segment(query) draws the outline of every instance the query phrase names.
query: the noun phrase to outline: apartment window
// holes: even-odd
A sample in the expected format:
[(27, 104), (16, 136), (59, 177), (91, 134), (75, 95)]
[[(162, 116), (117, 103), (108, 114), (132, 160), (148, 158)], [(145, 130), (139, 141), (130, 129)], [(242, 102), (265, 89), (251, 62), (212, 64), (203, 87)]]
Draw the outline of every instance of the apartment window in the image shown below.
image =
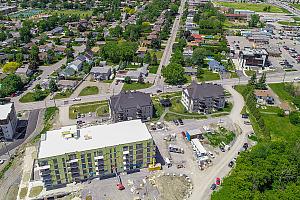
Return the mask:
[(55, 166), (57, 163), (57, 159), (54, 159), (52, 160)]
[(76, 154), (72, 154), (68, 155), (69, 159), (70, 160), (76, 159)]
[(86, 164), (82, 164), (82, 168), (86, 168)]
[(85, 159), (85, 154), (81, 154), (81, 159)]
[(92, 162), (90, 157), (88, 157), (88, 162)]
[(56, 175), (56, 180), (60, 180), (60, 175)]
[(143, 149), (140, 149), (136, 151), (136, 154), (143, 154)]
[(141, 155), (136, 155), (136, 159), (138, 160), (139, 159), (143, 159), (143, 154), (139, 154)]
[(142, 149), (143, 148), (143, 144), (142, 143), (140, 144), (136, 144), (136, 149)]
[(123, 151), (128, 151), (128, 146), (124, 146), (123, 149)]
[(45, 161), (41, 161), (40, 160), (39, 165), (42, 166), (48, 165), (48, 161), (46, 160)]
[(87, 170), (85, 168), (83, 171), (83, 174), (86, 174), (87, 172)]
[(61, 181), (59, 180), (58, 179), (57, 184), (61, 184)]

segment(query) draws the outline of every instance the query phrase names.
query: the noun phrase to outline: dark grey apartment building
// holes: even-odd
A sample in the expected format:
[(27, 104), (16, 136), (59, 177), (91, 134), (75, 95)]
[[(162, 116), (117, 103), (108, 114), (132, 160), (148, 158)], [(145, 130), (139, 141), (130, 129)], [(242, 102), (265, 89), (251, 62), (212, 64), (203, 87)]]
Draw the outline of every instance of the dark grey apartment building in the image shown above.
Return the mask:
[(224, 90), (222, 86), (220, 85), (208, 83), (203, 83), (199, 84), (195, 82), (192, 82), (187, 88), (183, 89), (181, 101), (182, 103), (188, 111), (188, 112), (192, 112), (203, 113), (208, 114), (218, 110), (224, 108), (225, 104), (225, 99)]
[(153, 115), (153, 106), (150, 94), (145, 93), (137, 91), (122, 91), (118, 94), (110, 97), (109, 104), (110, 110), (110, 114), (113, 122), (117, 122), (136, 119), (140, 119), (143, 121), (147, 121), (151, 119)]

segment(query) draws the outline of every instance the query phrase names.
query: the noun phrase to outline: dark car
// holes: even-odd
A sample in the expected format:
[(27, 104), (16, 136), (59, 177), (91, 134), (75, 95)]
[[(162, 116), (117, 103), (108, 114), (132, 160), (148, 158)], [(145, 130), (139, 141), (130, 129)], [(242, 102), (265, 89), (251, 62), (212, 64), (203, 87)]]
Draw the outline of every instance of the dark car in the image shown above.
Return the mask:
[(248, 143), (244, 143), (243, 146), (244, 149), (247, 150), (249, 146), (249, 144)]
[(246, 119), (250, 116), (246, 113), (244, 113), (243, 115), (242, 113), (242, 118)]
[(229, 167), (233, 167), (234, 163), (233, 161), (230, 161), (228, 165)]
[(174, 119), (173, 121), (176, 126), (180, 125), (179, 124), (178, 121)]
[(220, 146), (220, 148), (221, 152), (225, 152), (225, 150), (223, 146)]
[(181, 120), (183, 119), (178, 119), (178, 123), (179, 121), (180, 125), (184, 125), (183, 121)]
[(217, 186), (215, 183), (213, 183), (210, 188), (211, 190), (215, 190)]

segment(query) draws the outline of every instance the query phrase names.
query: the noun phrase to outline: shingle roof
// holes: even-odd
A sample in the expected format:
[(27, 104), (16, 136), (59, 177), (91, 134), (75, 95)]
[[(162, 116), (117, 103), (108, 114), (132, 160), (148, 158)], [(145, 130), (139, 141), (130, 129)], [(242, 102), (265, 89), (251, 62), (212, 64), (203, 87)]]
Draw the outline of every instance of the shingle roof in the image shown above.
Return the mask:
[(216, 97), (223, 96), (224, 94), (224, 90), (222, 86), (220, 85), (208, 83), (204, 83), (198, 84), (197, 83), (193, 81), (186, 89), (187, 92), (190, 98), (191, 97), (193, 99), (202, 99), (208, 97)]
[(110, 103), (111, 109), (116, 111), (120, 110), (121, 111), (128, 108), (141, 107), (148, 106), (152, 105), (150, 94), (145, 93), (137, 91), (132, 92), (130, 91), (122, 91), (117, 95), (111, 96), (110, 99)]

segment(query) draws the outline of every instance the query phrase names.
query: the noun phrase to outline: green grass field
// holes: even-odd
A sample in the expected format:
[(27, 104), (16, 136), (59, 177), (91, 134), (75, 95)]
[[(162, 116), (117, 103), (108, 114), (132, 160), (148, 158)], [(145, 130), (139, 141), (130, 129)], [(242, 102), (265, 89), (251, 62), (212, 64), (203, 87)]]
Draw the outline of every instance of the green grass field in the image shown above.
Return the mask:
[(300, 4), (288, 4), (291, 6), (297, 8), (295, 9), (300, 9)]
[(278, 95), (281, 100), (290, 102), (294, 99), (293, 98), (288, 91), (286, 91), (284, 87), (284, 83), (275, 83), (271, 84), (268, 84), (269, 86), (273, 91), (274, 92)]
[(289, 26), (300, 26), (300, 22), (296, 22), (282, 21), (278, 21), (278, 24)]
[(149, 73), (156, 74), (159, 66), (157, 65), (151, 65), (149, 68)]
[(204, 70), (204, 73), (201, 78), (198, 78), (198, 81), (206, 81), (219, 80), (220, 78), (220, 77), (218, 73), (214, 73), (214, 72), (208, 70)]
[(60, 92), (55, 94), (54, 99), (61, 99), (70, 97), (73, 92), (74, 91), (68, 90), (64, 91), (66, 92)]
[(148, 88), (152, 86), (152, 84), (150, 83), (140, 83), (135, 82), (128, 84), (129, 83), (124, 83), (122, 90), (136, 90)]
[[(25, 103), (34, 102), (38, 100), (36, 100), (34, 98), (35, 93), (33, 92), (29, 92), (27, 93), (23, 96), (21, 97), (19, 101), (22, 103)], [(44, 90), (46, 91), (43, 91), (43, 96), (39, 101), (43, 101), (50, 93), (48, 90)]]
[(82, 114), (86, 114), (90, 112), (96, 112), (97, 114), (97, 116), (107, 115), (109, 111), (108, 102), (109, 101), (98, 101), (94, 102), (91, 102), (87, 103), (77, 104), (70, 106), (69, 111), (69, 118), (72, 119), (76, 119), (78, 113)]
[(209, 141), (212, 146), (216, 147), (219, 146), (223, 141), (226, 144), (228, 144), (233, 140), (235, 136), (234, 132), (226, 130), (225, 128), (218, 128), (220, 129), (216, 131), (212, 134), (210, 133), (206, 133), (205, 135)]
[(249, 3), (241, 3), (223, 2), (214, 2), (218, 5), (219, 5), (236, 9), (249, 10), (257, 12), (267, 12), (262, 10), (269, 5), (271, 7), (270, 12), (273, 13), (287, 13), (289, 12), (284, 9), (282, 9), (276, 6), (274, 6), (270, 4), (260, 3), (261, 4)]
[(81, 91), (79, 95), (80, 96), (82, 96), (95, 95), (99, 93), (99, 90), (97, 86), (88, 86), (83, 89)]

